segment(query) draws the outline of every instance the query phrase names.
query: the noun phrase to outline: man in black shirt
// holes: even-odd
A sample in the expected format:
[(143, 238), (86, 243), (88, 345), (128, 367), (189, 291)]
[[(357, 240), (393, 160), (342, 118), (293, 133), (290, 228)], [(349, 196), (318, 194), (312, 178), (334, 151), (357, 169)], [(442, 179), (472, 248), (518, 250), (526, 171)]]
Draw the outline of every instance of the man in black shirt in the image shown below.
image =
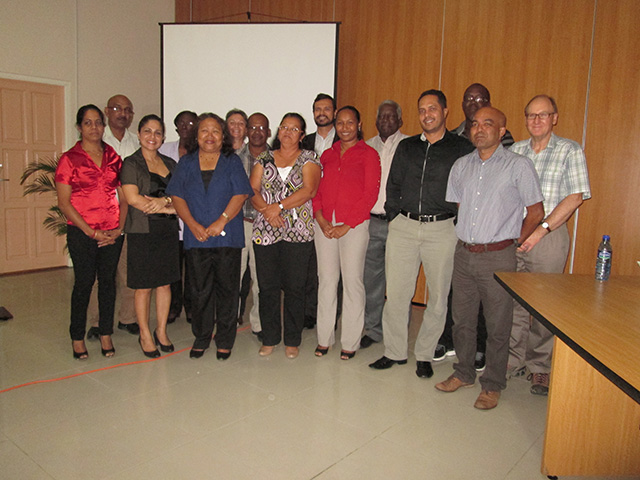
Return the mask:
[(387, 297), (383, 315), (385, 355), (369, 366), (375, 369), (385, 369), (397, 364), (406, 364), (408, 355), (408, 314), (419, 268), (422, 262), (429, 293), (429, 297), (421, 328), (416, 339), (414, 352), (417, 360), (417, 376), (429, 378), (433, 375), (431, 363), (436, 345), (444, 326), (453, 265), (453, 257), (457, 239), (454, 229), (454, 219), (457, 212), (456, 205), (445, 201), (445, 195), (449, 173), (456, 159), (473, 151), (474, 147), (468, 140), (447, 131), (446, 120), (448, 113), (445, 94), (438, 90), (426, 90), (418, 99), (418, 111), (423, 133), (403, 140), (398, 146), (393, 159), (386, 188), (385, 212), (390, 219), (386, 256)]

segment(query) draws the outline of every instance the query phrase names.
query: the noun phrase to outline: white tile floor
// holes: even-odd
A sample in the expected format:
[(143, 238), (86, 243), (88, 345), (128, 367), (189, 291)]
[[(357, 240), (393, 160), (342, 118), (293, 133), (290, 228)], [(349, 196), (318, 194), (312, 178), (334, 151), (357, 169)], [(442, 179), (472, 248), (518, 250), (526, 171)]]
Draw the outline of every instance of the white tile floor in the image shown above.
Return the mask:
[[(529, 395), (527, 381), (512, 379), (497, 409), (485, 413), (472, 408), (480, 386), (451, 394), (438, 393), (432, 386), (452, 373), (452, 359), (437, 363), (433, 379), (417, 379), (414, 360), (386, 371), (374, 371), (366, 366), (384, 353), (382, 344), (360, 351), (352, 361), (340, 361), (337, 348), (323, 358), (314, 357), (315, 331), (305, 331), (300, 357), (286, 360), (282, 346), (269, 357), (258, 357), (258, 339), (241, 326), (231, 358), (225, 362), (216, 361), (213, 348), (199, 361), (188, 358), (193, 335), (183, 317), (170, 327), (169, 334), (178, 351), (155, 360), (147, 360), (140, 351), (136, 337), (118, 330), (113, 336), (117, 354), (112, 360), (101, 357), (98, 341), (88, 342), (89, 361), (73, 360), (68, 335), (68, 314), (73, 274), (69, 268), (38, 273), (0, 277), (0, 304), (9, 309), (15, 318), (0, 324), (0, 390), (39, 380), (69, 378), (0, 392), (0, 479), (254, 479), (490, 479), (531, 480), (547, 478), (539, 473), (547, 398)], [(420, 322), (422, 310), (414, 309), (411, 330), (415, 332)]]

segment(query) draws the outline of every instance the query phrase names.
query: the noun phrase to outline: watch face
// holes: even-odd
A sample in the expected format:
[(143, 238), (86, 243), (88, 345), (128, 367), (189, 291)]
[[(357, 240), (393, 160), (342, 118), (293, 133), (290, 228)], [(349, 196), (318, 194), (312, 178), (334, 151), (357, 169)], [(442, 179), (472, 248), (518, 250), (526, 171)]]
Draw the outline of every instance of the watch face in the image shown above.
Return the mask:
[(544, 228), (547, 229), (549, 228), (549, 224), (546, 222), (544, 222), (540, 225)]

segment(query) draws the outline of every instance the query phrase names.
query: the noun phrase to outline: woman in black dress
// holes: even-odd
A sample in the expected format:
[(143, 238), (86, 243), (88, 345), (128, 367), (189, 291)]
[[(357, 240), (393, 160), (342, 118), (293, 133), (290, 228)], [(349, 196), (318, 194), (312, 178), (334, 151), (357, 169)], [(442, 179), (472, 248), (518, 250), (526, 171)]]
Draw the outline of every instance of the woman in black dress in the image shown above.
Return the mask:
[[(124, 229), (128, 236), (127, 271), (127, 286), (135, 290), (135, 309), (140, 331), (139, 343), (143, 352), (147, 357), (154, 358), (160, 356), (157, 346), (164, 352), (172, 352), (174, 348), (167, 335), (166, 328), (171, 299), (170, 284), (180, 278), (179, 265), (179, 255), (178, 220), (170, 198), (164, 192), (177, 162), (157, 152), (163, 142), (165, 129), (162, 119), (152, 114), (142, 118), (138, 127), (138, 132), (141, 148), (124, 160), (121, 175), (122, 186), (127, 202), (130, 206)], [(152, 335), (149, 326), (150, 299), (152, 289), (156, 289), (156, 309), (157, 325)]]

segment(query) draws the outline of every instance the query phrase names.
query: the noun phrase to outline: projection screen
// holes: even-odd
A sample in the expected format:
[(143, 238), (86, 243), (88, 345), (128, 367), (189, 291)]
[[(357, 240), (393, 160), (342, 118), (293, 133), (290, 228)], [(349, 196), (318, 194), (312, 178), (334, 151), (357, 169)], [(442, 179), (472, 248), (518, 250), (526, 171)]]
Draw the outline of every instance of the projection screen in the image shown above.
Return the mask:
[(307, 134), (315, 131), (312, 113), (312, 101), (320, 91), (335, 96), (337, 68), (338, 23), (269, 24), (161, 24), (162, 60), (162, 109), (167, 128), (166, 142), (178, 139), (173, 123), (174, 116), (182, 110), (191, 110), (197, 113), (213, 112), (223, 117), (232, 108), (242, 109), (249, 115), (259, 110), (269, 118), (273, 138), (282, 115), (291, 111), (301, 113), (307, 122)]

